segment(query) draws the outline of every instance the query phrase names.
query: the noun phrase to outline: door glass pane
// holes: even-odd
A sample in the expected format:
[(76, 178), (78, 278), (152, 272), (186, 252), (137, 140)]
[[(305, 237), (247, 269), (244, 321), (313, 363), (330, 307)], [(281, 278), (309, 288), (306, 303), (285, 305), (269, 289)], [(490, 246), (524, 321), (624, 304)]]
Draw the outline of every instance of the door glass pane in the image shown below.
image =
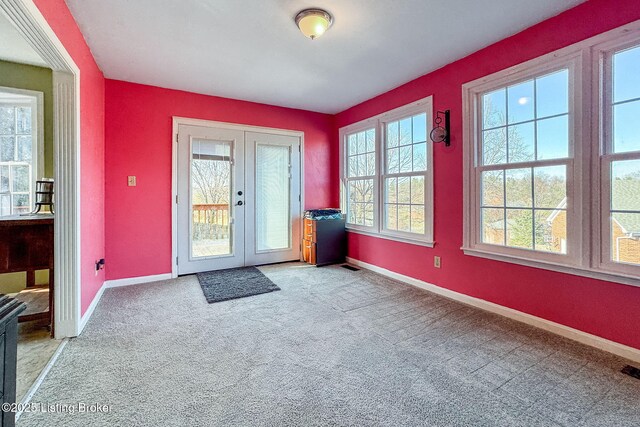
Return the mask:
[(200, 139), (192, 139), (191, 185), (192, 220), (191, 233), (191, 254), (192, 258), (228, 255), (232, 253), (232, 241), (230, 221), (231, 179), (231, 163), (230, 159), (231, 147), (231, 142)]
[(291, 217), (290, 212), (290, 154), (288, 146), (258, 144), (256, 148), (256, 181), (255, 185), (256, 201), (256, 222), (255, 226), (256, 246), (256, 251), (266, 251), (290, 248)]

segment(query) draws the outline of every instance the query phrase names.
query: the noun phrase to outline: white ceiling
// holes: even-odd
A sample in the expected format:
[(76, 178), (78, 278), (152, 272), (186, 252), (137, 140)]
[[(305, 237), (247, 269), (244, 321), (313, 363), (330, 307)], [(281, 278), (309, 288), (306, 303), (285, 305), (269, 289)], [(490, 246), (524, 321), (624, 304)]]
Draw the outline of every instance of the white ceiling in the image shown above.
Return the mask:
[(47, 65), (38, 54), (15, 28), (2, 12), (0, 12), (0, 60), (2, 60), (46, 67)]
[[(66, 0), (104, 74), (108, 78), (327, 113), (336, 113), (454, 61), (582, 2), (578, 0), (316, 0)], [(323, 7), (334, 15), (334, 25), (325, 35), (314, 41), (303, 37), (292, 19), (304, 7)]]

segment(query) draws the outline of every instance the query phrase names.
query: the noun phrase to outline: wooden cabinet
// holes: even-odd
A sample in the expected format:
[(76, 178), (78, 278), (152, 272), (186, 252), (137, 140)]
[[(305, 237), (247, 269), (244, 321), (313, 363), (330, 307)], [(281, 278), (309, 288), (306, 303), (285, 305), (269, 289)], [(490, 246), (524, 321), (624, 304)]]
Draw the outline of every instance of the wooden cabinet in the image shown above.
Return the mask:
[(53, 336), (53, 306), (54, 284), (54, 216), (49, 214), (36, 214), (38, 215), (0, 217), (0, 273), (26, 272), (26, 280), (27, 289), (35, 286), (35, 270), (49, 269), (49, 307), (47, 311), (27, 314), (20, 316), (20, 321), (49, 320)]
[(344, 218), (340, 219), (331, 219), (317, 220), (305, 218), (302, 247), (303, 259), (307, 263), (319, 266), (328, 264), (344, 262), (346, 254), (346, 243), (345, 222)]

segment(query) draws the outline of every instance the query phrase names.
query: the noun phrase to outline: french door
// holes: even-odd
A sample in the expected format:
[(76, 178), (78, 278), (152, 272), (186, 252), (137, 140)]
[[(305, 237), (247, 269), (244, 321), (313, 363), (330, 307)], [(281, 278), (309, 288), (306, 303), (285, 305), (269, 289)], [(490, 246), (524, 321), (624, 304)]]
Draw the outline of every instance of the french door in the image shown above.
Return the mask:
[(196, 272), (296, 260), (300, 258), (300, 223), (301, 219), (300, 184), (300, 138), (294, 136), (201, 126), (180, 125), (178, 131), (178, 195), (177, 200), (178, 274), (188, 274)]

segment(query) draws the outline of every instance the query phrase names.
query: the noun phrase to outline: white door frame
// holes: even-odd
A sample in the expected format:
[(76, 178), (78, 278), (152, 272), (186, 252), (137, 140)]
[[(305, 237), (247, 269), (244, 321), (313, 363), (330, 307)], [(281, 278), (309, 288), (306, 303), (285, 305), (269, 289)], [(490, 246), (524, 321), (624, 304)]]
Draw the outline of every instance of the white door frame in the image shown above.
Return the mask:
[(54, 123), (54, 173), (56, 196), (56, 217), (54, 223), (54, 248), (55, 260), (54, 315), (55, 339), (78, 336), (81, 331), (81, 307), (80, 232), (81, 228), (80, 162), (80, 70), (32, 0), (1, 0), (0, 7), (11, 22), (53, 71)]
[[(177, 250), (178, 219), (177, 216), (177, 182), (178, 170), (177, 166), (178, 144), (178, 130), (180, 125), (200, 126), (239, 130), (247, 132), (254, 132), (300, 137), (300, 199), (301, 218), (304, 211), (304, 202), (305, 198), (304, 189), (304, 132), (291, 130), (247, 125), (225, 122), (214, 121), (173, 116), (172, 141), (172, 230), (172, 255), (171, 259), (172, 269), (172, 278), (178, 277), (178, 273), (176, 260), (178, 251)], [(303, 221), (300, 221), (301, 232)]]

